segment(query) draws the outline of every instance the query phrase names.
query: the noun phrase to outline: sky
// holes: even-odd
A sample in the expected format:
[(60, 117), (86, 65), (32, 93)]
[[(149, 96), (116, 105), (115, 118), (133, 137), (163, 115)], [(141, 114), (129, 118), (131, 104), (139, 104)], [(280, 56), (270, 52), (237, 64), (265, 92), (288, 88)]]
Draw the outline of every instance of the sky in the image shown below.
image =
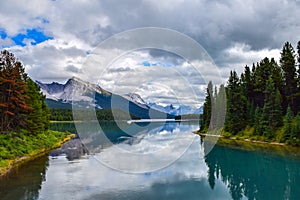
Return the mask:
[[(184, 104), (199, 106), (205, 96), (205, 89), (206, 81), (201, 78), (192, 77), (193, 69), (190, 61), (173, 53), (155, 49), (140, 49), (125, 54), (113, 60), (105, 75), (96, 78), (87, 76), (85, 65), (97, 46), (116, 34), (132, 29), (147, 27), (157, 27), (170, 29), (186, 35), (200, 44), (210, 57), (219, 70), (222, 82), (226, 83), (230, 70), (235, 70), (241, 74), (245, 65), (250, 65), (266, 57), (274, 57), (278, 62), (283, 44), (287, 41), (291, 42), (294, 47), (300, 38), (300, 0), (269, 0), (259, 1), (251, 0), (247, 1), (239, 0), (164, 0), (160, 1), (152, 0), (71, 0), (67, 1), (59, 0), (33, 0), (29, 1), (15, 0), (2, 2), (0, 8), (0, 46), (14, 53), (23, 63), (26, 71), (32, 79), (48, 83), (54, 81), (63, 83), (72, 76), (81, 77), (87, 81), (99, 83), (104, 89), (115, 90), (119, 93), (138, 92), (147, 101), (153, 101), (163, 104), (167, 104), (173, 101), (175, 97), (187, 97), (195, 93), (193, 98), (183, 100)], [(181, 78), (192, 78), (191, 89), (180, 88), (182, 80), (175, 75), (178, 70), (185, 73)], [(145, 77), (156, 77), (163, 72), (168, 75), (152, 84), (146, 84)], [(136, 87), (120, 87), (132, 84), (136, 83)], [(107, 52), (115, 51), (116, 47), (112, 46)], [(150, 75), (145, 72), (153, 70)]]

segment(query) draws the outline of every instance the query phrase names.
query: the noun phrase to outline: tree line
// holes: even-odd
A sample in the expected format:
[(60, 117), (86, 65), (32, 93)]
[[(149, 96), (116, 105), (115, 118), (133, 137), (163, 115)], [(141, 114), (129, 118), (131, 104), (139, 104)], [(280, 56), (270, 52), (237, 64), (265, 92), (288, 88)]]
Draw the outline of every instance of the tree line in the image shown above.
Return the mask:
[[(140, 118), (130, 113), (128, 113), (119, 109), (97, 109), (94, 111), (95, 110), (84, 110), (85, 114), (86, 112), (86, 117), (90, 116), (94, 116), (92, 115), (88, 115), (88, 112), (94, 113), (95, 111), (96, 115), (97, 119), (100, 121), (112, 121), (118, 119), (123, 120), (136, 119), (140, 119)], [(55, 121), (73, 121), (73, 113), (72, 109), (68, 109), (52, 108), (50, 110), (50, 120)], [(84, 118), (87, 120), (92, 120), (94, 119), (90, 119)]]
[(21, 62), (16, 59), (14, 55), (6, 50), (2, 50), (0, 54), (0, 124), (0, 134), (8, 134), (11, 132), (19, 132), (22, 130), (30, 134), (36, 134), (39, 132), (43, 132), (49, 128), (49, 111), (45, 101), (45, 96), (40, 91), (40, 89), (35, 82), (31, 80), (25, 72), (24, 68)]
[(213, 85), (210, 81), (207, 88), (207, 94), (204, 105), (204, 112), (200, 122), (201, 126), (200, 131), (205, 132), (209, 130), (216, 120), (212, 118), (212, 113), (221, 102), (217, 103), (219, 95), (224, 95), (222, 91), (226, 91), (226, 102), (227, 106), (226, 111), (225, 122), (222, 133), (225, 136), (238, 136), (251, 138), (260, 140), (271, 141), (285, 142), (293, 144), (300, 144), (300, 40), (297, 46), (297, 53), (294, 49), (290, 42), (286, 42), (282, 48), (279, 63), (276, 62), (274, 58), (265, 58), (251, 67), (245, 66), (244, 72), (239, 76), (236, 71), (231, 71), (226, 87), (222, 84), (218, 90), (213, 91)]

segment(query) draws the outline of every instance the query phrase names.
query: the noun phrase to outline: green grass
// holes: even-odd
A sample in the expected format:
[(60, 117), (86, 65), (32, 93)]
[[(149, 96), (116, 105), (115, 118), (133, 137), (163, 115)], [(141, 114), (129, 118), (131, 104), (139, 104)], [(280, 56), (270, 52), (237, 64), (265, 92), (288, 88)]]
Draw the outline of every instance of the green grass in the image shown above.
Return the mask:
[(18, 133), (13, 132), (9, 134), (0, 134), (0, 174), (4, 174), (7, 169), (19, 158), (26, 156), (29, 158), (51, 149), (59, 147), (63, 143), (71, 138), (71, 134), (67, 133), (60, 132), (49, 130), (48, 131), (40, 133), (33, 135), (28, 135), (26, 131), (22, 131)]

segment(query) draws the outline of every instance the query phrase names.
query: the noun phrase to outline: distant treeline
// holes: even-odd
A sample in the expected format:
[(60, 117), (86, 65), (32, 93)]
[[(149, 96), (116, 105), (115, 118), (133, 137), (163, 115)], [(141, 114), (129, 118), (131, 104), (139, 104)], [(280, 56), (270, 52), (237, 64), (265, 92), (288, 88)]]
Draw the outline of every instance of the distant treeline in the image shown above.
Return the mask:
[(186, 115), (181, 115), (175, 116), (175, 120), (199, 120), (200, 116), (199, 114), (184, 114)]
[(210, 125), (214, 124), (211, 120), (211, 115), (213, 108), (219, 105), (218, 100), (220, 95), (225, 95), (220, 91), (226, 91), (227, 105), (227, 109), (224, 128), (222, 134), (226, 136), (231, 136), (258, 139), (259, 140), (283, 142), (294, 144), (300, 144), (300, 40), (297, 46), (297, 54), (292, 45), (288, 42), (283, 46), (279, 63), (272, 58), (265, 58), (258, 63), (253, 64), (252, 68), (245, 66), (244, 72), (239, 76), (235, 71), (231, 71), (225, 90), (220, 90), (225, 85), (221, 85), (219, 92), (213, 92), (213, 86), (211, 82), (208, 84), (206, 100), (205, 99), (203, 117), (201, 121), (201, 131), (204, 132), (208, 131)]
[[(112, 109), (114, 110), (108, 109), (102, 109), (100, 110), (96, 110), (96, 112), (93, 110), (86, 110), (78, 111), (82, 116), (86, 116), (87, 117), (92, 116), (94, 115), (90, 115), (95, 112), (96, 114), (97, 119), (100, 121), (105, 121), (120, 120), (139, 119), (139, 118), (131, 114), (127, 113), (124, 111), (117, 109)], [(57, 109), (51, 108), (50, 111), (50, 120), (55, 121), (73, 121), (73, 113), (72, 109)], [(86, 118), (85, 118), (85, 120), (90, 120)], [(87, 113), (90, 112), (92, 113)]]

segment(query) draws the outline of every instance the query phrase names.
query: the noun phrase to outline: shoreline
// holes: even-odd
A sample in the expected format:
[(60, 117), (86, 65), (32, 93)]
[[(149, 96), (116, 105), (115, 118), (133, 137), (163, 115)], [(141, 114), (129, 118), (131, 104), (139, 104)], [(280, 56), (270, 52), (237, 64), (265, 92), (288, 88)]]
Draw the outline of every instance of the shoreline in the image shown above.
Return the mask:
[(294, 146), (283, 143), (277, 142), (269, 142), (258, 140), (244, 138), (232, 137), (225, 137), (221, 135), (217, 135), (201, 133), (197, 131), (194, 132), (194, 133), (200, 136), (207, 137), (205, 136), (214, 137), (225, 139), (237, 141), (242, 141), (251, 143), (264, 144), (270, 145), (285, 146), (297, 148), (300, 148), (299, 146)]
[[(207, 139), (206, 142), (214, 142), (215, 144), (216, 145), (228, 148), (247, 151), (256, 151), (268, 154), (268, 155), (279, 156), (287, 156), (296, 159), (300, 159), (300, 147), (298, 146), (293, 146), (288, 144), (276, 142), (270, 142), (254, 140), (242, 138), (232, 137), (226, 137), (219, 135), (213, 135), (205, 134), (195, 131), (194, 134), (196, 134), (202, 137), (210, 136), (211, 140)], [(214, 139), (218, 137), (217, 141)]]
[(23, 165), (24, 164), (36, 159), (44, 155), (57, 148), (58, 148), (68, 141), (72, 139), (75, 135), (76, 134), (68, 134), (67, 136), (60, 141), (57, 142), (50, 147), (36, 150), (32, 152), (21, 157), (19, 157), (9, 160), (7, 165), (3, 167), (0, 167), (0, 178), (4, 177), (10, 173), (13, 170)]

